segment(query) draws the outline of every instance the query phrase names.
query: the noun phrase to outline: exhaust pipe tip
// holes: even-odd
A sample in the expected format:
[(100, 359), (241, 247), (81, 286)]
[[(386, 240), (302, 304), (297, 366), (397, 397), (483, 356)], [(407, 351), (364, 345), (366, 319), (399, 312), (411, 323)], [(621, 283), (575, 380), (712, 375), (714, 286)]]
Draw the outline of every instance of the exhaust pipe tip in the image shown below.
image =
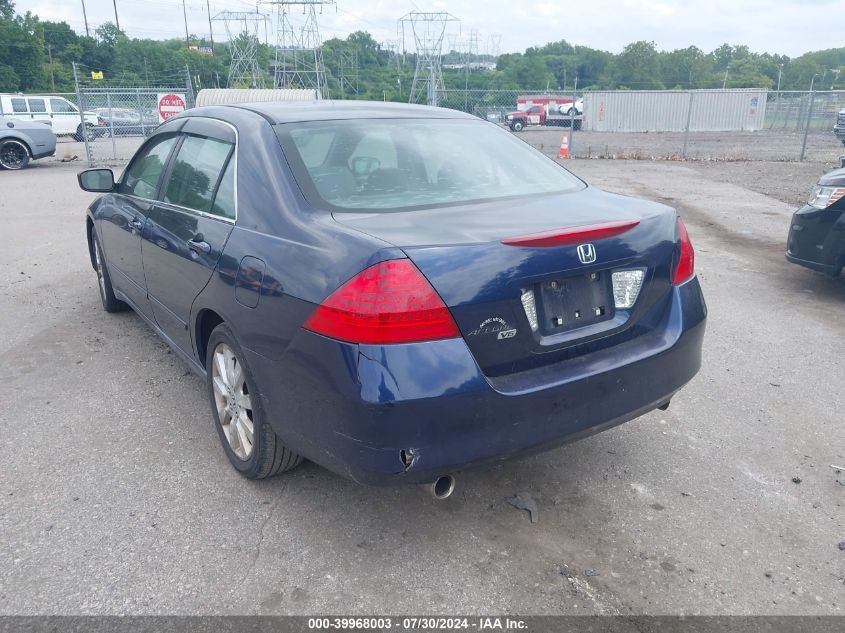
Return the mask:
[(427, 490), (432, 497), (439, 500), (443, 500), (447, 498), (453, 493), (455, 486), (455, 478), (451, 475), (441, 475), (434, 482), (427, 484), (422, 484), (422, 487)]

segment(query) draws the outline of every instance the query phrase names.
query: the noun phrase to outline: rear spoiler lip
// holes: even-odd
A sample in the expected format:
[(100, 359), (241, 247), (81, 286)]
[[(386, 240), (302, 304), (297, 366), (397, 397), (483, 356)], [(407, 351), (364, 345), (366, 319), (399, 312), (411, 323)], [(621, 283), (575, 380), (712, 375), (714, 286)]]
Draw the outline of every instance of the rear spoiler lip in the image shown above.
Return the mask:
[(555, 247), (586, 242), (618, 236), (632, 229), (641, 223), (639, 219), (614, 221), (588, 225), (583, 225), (502, 239), (501, 243), (509, 246), (526, 247)]

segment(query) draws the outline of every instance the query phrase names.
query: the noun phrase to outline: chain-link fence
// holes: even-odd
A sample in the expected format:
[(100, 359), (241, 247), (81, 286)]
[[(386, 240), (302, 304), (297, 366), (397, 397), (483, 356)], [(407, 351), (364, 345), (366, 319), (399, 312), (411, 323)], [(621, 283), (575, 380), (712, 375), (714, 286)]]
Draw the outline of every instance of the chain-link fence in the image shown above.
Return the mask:
[[(715, 160), (755, 160), (836, 162), (845, 149), (833, 132), (838, 113), (845, 108), (845, 91), (781, 92), (753, 89), (745, 90), (647, 91), (589, 91), (575, 95), (559, 91), (449, 90), (439, 105), (464, 111), (518, 131), (524, 140), (550, 154), (557, 154), (561, 141), (561, 127), (574, 127), (569, 143), (570, 154), (579, 157)], [(571, 121), (565, 113), (572, 109), (574, 103), (576, 114)], [(532, 117), (526, 112), (532, 108), (541, 110)]]
[[(84, 156), (89, 165), (118, 164), (129, 160), (145, 138), (155, 130), (164, 118), (173, 112), (193, 107), (195, 100), (190, 74), (186, 68), (183, 76), (158, 77), (141, 85), (123, 85), (89, 78), (75, 69), (76, 92), (73, 99), (79, 110), (79, 127), (71, 139), (77, 143), (62, 150)], [(178, 105), (173, 104), (165, 97), (171, 97)]]
[[(440, 100), (440, 106), (461, 110), (510, 129), (527, 142), (551, 155), (558, 155), (564, 128), (570, 128), (569, 152), (574, 157), (676, 160), (761, 160), (787, 161), (804, 160), (835, 164), (845, 149), (833, 131), (839, 111), (845, 110), (845, 91), (781, 92), (758, 90), (632, 91), (588, 91), (575, 94), (569, 91), (463, 90), (449, 90)], [(188, 69), (183, 76), (159, 77), (141, 84), (115, 85), (78, 75), (77, 93), (63, 96), (80, 107), (80, 131), (59, 145), (60, 158), (76, 155), (92, 164), (123, 163), (131, 157), (145, 136), (159, 125), (158, 103), (163, 92), (184, 95), (185, 107), (194, 107), (194, 96)]]

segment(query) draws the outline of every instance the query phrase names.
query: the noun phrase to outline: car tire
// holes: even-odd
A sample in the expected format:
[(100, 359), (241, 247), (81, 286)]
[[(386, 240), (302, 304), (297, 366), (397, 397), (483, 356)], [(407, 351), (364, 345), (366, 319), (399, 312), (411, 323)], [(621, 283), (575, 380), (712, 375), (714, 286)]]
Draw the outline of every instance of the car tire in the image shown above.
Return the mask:
[(242, 350), (229, 327), (222, 322), (211, 333), (207, 347), (206, 359), (207, 387), (213, 420), (225, 452), (232, 466), (244, 476), (250, 479), (261, 479), (291, 470), (302, 462), (303, 458), (283, 445), (267, 420), (262, 401), (255, 386), (254, 376)]
[(571, 107), (567, 110), (566, 115), (569, 116), (575, 116), (579, 113), (578, 112), (574, 107)]
[(524, 125), (522, 121), (513, 121), (511, 125), (511, 129), (515, 132), (521, 132), (524, 127)]
[[(77, 128), (76, 132), (74, 133), (72, 138), (77, 142), (81, 142), (85, 140), (85, 136), (83, 133), (83, 128), (81, 122)], [(86, 124), (87, 134), (89, 140), (94, 140), (95, 136), (93, 129), (94, 126), (90, 124)]]
[(96, 233), (92, 230), (91, 237), (92, 253), (94, 266), (98, 277), (98, 285), (102, 303), (104, 310), (109, 313), (114, 313), (126, 311), (129, 307), (126, 303), (120, 300), (115, 296), (107, 265)]
[(22, 142), (16, 139), (7, 139), (0, 140), (0, 168), (11, 170), (17, 170), (24, 169), (29, 164), (30, 158), (29, 148)]

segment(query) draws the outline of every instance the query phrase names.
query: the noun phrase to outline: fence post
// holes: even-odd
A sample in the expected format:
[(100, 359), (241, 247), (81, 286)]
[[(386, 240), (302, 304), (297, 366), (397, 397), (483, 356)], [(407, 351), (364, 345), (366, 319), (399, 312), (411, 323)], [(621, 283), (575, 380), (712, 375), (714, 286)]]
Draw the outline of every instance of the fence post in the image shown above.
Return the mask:
[(78, 70), (76, 62), (72, 62), (73, 73), (80, 116), (80, 128), (84, 142), (85, 149), (89, 167), (95, 166), (91, 152), (85, 120), (84, 110), (85, 111), (81, 88), (78, 74)]
[(107, 103), (109, 114), (109, 126), (112, 146), (113, 152), (112, 160), (116, 160), (117, 156), (116, 147), (116, 143), (114, 131), (114, 119), (112, 107), (111, 93), (107, 91)]
[(693, 108), (694, 92), (693, 90), (689, 90), (689, 96), (688, 111), (687, 115), (683, 146), (682, 153), (682, 157), (685, 161), (687, 157), (687, 152), (689, 135), (691, 124), (691, 117)]
[(136, 88), (136, 102), (138, 111), (141, 117), (141, 123), (142, 135), (146, 136), (144, 121), (143, 116), (143, 105), (142, 101), (140, 88)]
[(193, 87), (189, 67), (186, 63), (185, 69), (186, 75), (186, 85), (187, 97), (190, 101), (186, 104), (186, 108), (194, 107), (195, 103), (195, 99)]
[(807, 116), (807, 120), (804, 132), (802, 146), (799, 161), (800, 162), (804, 160), (808, 134), (813, 110), (814, 98), (815, 91), (811, 90), (809, 98), (808, 112)]
[[(577, 96), (577, 91), (578, 75), (575, 76), (573, 91), (572, 103), (570, 107), (570, 122), (569, 147), (569, 155), (574, 158), (574, 147), (575, 115), (575, 104)], [(583, 120), (583, 111), (582, 113), (582, 122)]]

